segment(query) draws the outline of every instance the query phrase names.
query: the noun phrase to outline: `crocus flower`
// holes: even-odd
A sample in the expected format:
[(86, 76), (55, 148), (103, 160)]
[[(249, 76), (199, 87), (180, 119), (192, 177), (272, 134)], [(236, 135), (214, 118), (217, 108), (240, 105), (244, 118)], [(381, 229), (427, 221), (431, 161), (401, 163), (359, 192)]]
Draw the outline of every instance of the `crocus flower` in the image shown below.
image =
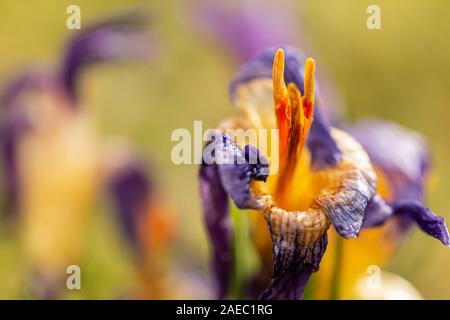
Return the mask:
[(3, 167), (9, 208), (18, 211), (26, 255), (36, 277), (41, 297), (54, 298), (61, 287), (58, 282), (68, 266), (77, 263), (80, 254), (84, 229), (89, 210), (97, 185), (98, 160), (96, 135), (88, 119), (80, 107), (76, 83), (81, 70), (88, 64), (118, 58), (135, 57), (137, 48), (143, 46), (140, 38), (137, 45), (128, 36), (142, 33), (135, 15), (122, 19), (115, 19), (87, 29), (77, 34), (69, 43), (60, 69), (56, 72), (32, 72), (22, 75), (8, 86), (3, 97), (3, 114), (0, 126)]
[[(267, 234), (271, 237), (273, 253), (273, 276), (260, 297), (264, 299), (298, 299), (302, 294), (310, 275), (319, 269), (319, 265), (326, 249), (328, 228), (332, 225), (337, 234), (345, 239), (357, 237), (365, 220), (367, 228), (374, 225), (367, 222), (370, 218), (415, 211), (407, 206), (388, 205), (377, 192), (377, 174), (366, 152), (356, 139), (346, 132), (330, 127), (320, 112), (321, 99), (315, 95), (314, 80), (314, 61), (295, 49), (288, 47), (283, 50), (268, 49), (245, 65), (237, 75), (230, 87), (231, 98), (239, 113), (218, 126), (223, 129), (278, 128), (279, 137), (269, 142), (278, 146), (278, 164), (269, 163), (254, 146), (237, 144), (224, 132), (214, 135), (206, 146), (200, 173), (200, 188), (206, 225), (212, 243), (213, 263), (219, 298), (226, 297), (232, 272), (232, 262), (231, 245), (233, 234), (228, 214), (228, 196), (238, 208), (256, 210), (250, 214), (255, 216), (255, 243), (268, 243)], [(435, 235), (445, 241), (448, 234), (444, 224), (435, 224)], [(257, 245), (264, 266), (268, 254), (267, 245)], [(212, 148), (215, 160), (224, 158), (232, 161), (211, 161), (207, 155)], [(441, 219), (428, 211), (429, 219)], [(280, 168), (268, 176), (267, 169)], [(267, 228), (262, 227), (261, 216), (267, 222)]]

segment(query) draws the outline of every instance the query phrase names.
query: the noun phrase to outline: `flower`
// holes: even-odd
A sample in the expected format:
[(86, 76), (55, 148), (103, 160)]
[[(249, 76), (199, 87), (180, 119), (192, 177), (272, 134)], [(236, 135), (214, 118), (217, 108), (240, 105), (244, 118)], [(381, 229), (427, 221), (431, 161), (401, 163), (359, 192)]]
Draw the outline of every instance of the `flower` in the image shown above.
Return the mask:
[[(30, 71), (13, 80), (3, 94), (3, 113), (0, 125), (0, 141), (6, 189), (6, 198), (10, 214), (18, 213), (14, 216), (20, 216), (20, 230), (23, 237), (24, 250), (33, 270), (37, 274), (39, 295), (45, 298), (53, 298), (58, 295), (60, 278), (65, 275), (66, 267), (77, 262), (81, 252), (83, 236), (90, 208), (98, 186), (99, 161), (97, 136), (88, 118), (80, 107), (76, 83), (82, 69), (93, 62), (97, 62), (120, 58), (136, 57), (138, 46), (132, 45), (137, 39), (135, 35), (142, 34), (142, 19), (137, 21), (135, 15), (125, 17), (105, 22), (79, 33), (69, 42), (60, 68), (57, 72)], [(143, 47), (139, 37), (139, 48)]]
[[(267, 299), (296, 299), (300, 297), (311, 274), (317, 271), (327, 245), (327, 231), (331, 224), (343, 238), (352, 238), (357, 236), (361, 228), (368, 203), (376, 194), (376, 174), (364, 149), (349, 134), (329, 126), (320, 113), (320, 101), (314, 94), (314, 60), (305, 58), (298, 50), (288, 47), (280, 50), (268, 49), (245, 65), (235, 78), (230, 87), (232, 99), (240, 114), (220, 124), (221, 129), (279, 128), (279, 139), (270, 142), (278, 145), (279, 155), (279, 171), (271, 175), (261, 174), (261, 170), (267, 166), (267, 159), (260, 157), (258, 151), (252, 146), (239, 146), (225, 133), (215, 135), (205, 147), (205, 152), (214, 143), (215, 158), (238, 159), (233, 163), (218, 163), (204, 162), (200, 169), (200, 187), (206, 223), (212, 244), (216, 278), (218, 282), (218, 297), (225, 297), (231, 272), (230, 265), (231, 256), (229, 251), (231, 232), (227, 212), (227, 195), (231, 197), (238, 208), (258, 210), (266, 221), (271, 235), (273, 250), (274, 270), (272, 279), (260, 298)], [(268, 111), (267, 107), (272, 106), (271, 95), (275, 104), (275, 112)], [(259, 161), (250, 161), (256, 154)], [(262, 258), (268, 252), (260, 252)]]
[[(373, 227), (383, 223), (391, 216), (404, 217), (417, 222), (424, 230), (448, 245), (448, 232), (442, 218), (435, 215), (415, 199), (384, 202), (383, 177), (372, 152), (362, 138), (355, 132), (356, 138), (341, 130), (330, 127), (320, 112), (321, 98), (314, 93), (314, 61), (291, 47), (281, 49), (268, 49), (242, 67), (230, 86), (230, 94), (239, 114), (223, 121), (219, 126), (221, 133), (215, 133), (205, 147), (200, 173), (200, 189), (206, 226), (212, 245), (214, 272), (218, 287), (217, 292), (219, 299), (226, 296), (233, 273), (232, 237), (233, 231), (228, 213), (228, 196), (239, 209), (254, 209), (254, 241), (262, 262), (262, 269), (267, 271), (268, 244), (267, 229), (261, 221), (261, 215), (267, 224), (272, 242), (273, 256), (273, 278), (259, 298), (266, 299), (298, 299), (302, 294), (310, 275), (318, 270), (327, 245), (327, 231), (332, 224), (336, 233), (345, 239), (357, 237), (361, 229)], [(254, 146), (238, 144), (226, 133), (227, 129), (247, 129), (251, 128), (279, 128), (279, 137), (269, 142), (278, 146), (279, 163), (269, 162)], [(212, 148), (214, 159), (226, 159), (234, 161), (211, 161), (208, 156)], [(279, 168), (278, 172), (267, 175), (268, 169)], [(411, 189), (411, 194), (416, 194), (420, 187)], [(358, 243), (358, 239), (343, 243)], [(272, 96), (275, 105), (274, 112), (272, 108)], [(364, 148), (369, 149), (369, 156)]]
[[(113, 18), (94, 25), (75, 35), (69, 42), (63, 56), (63, 62), (59, 70), (54, 73), (45, 72), (37, 70), (28, 71), (14, 78), (3, 91), (1, 104), (4, 108), (0, 125), (1, 151), (6, 189), (6, 200), (9, 214), (16, 211), (20, 196), (20, 186), (18, 174), (16, 151), (22, 136), (33, 129), (37, 121), (43, 121), (34, 110), (39, 107), (30, 107), (41, 101), (51, 103), (58, 112), (65, 112), (69, 114), (71, 109), (77, 109), (81, 106), (78, 101), (79, 93), (76, 85), (82, 70), (95, 63), (127, 58), (136, 58), (144, 56), (146, 52), (145, 41), (142, 41), (143, 34), (142, 30), (144, 21), (142, 16), (133, 13), (128, 15)], [(75, 112), (67, 117), (77, 116)]]

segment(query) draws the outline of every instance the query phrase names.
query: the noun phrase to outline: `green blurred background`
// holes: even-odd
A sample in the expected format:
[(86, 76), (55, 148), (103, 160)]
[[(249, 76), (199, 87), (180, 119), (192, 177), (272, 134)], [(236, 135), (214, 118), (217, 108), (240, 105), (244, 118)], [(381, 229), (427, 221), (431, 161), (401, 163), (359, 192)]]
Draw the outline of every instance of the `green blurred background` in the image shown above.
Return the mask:
[[(145, 64), (130, 62), (94, 67), (82, 76), (82, 99), (104, 138), (124, 136), (131, 140), (157, 172), (161, 187), (176, 210), (178, 218), (178, 232), (175, 256), (178, 262), (208, 273), (208, 245), (203, 228), (197, 189), (197, 166), (176, 166), (170, 161), (172, 143), (169, 136), (175, 128), (193, 129), (193, 120), (203, 120), (204, 129), (214, 127), (220, 119), (233, 113), (227, 92), (230, 79), (239, 67), (236, 59), (221, 46), (198, 31), (192, 20), (192, 13), (198, 2), (184, 0), (154, 1), (88, 0), (66, 1), (18, 1), (0, 1), (0, 85), (4, 84), (13, 73), (30, 65), (55, 67), (59, 60), (64, 43), (75, 32), (66, 29), (66, 6), (76, 3), (81, 9), (82, 27), (97, 20), (138, 6), (152, 16), (151, 31), (156, 39), (154, 56)], [(450, 106), (450, 18), (450, 2), (446, 0), (423, 1), (399, 0), (356, 1), (312, 0), (297, 2), (295, 7), (299, 16), (304, 49), (318, 61), (318, 69), (326, 73), (341, 94), (347, 119), (354, 120), (369, 116), (393, 120), (422, 133), (431, 145), (437, 179), (429, 198), (429, 204), (433, 211), (450, 219), (450, 203), (447, 191), (450, 187), (450, 157), (449, 134)], [(128, 288), (133, 278), (129, 253), (123, 243), (119, 229), (112, 219), (108, 208), (100, 202), (87, 238), (87, 250), (82, 262), (83, 289), (69, 298), (117, 298)], [(416, 229), (406, 241), (388, 268), (412, 282), (426, 298), (450, 299), (450, 279), (445, 275), (450, 266), (450, 251)], [(19, 241), (13, 231), (0, 225), (0, 298), (28, 298)], [(366, 8), (372, 4), (380, 5), (382, 29), (370, 31), (366, 27)]]

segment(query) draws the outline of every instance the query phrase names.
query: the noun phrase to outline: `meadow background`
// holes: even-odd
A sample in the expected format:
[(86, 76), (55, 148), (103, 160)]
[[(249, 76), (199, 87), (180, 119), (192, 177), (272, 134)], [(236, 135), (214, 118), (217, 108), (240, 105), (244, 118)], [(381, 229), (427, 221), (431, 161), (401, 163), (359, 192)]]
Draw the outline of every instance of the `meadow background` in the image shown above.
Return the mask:
[[(146, 63), (127, 62), (98, 66), (85, 73), (81, 82), (82, 101), (103, 137), (126, 137), (134, 144), (157, 174), (159, 184), (177, 214), (177, 240), (174, 255), (176, 263), (187, 265), (201, 273), (208, 274), (208, 245), (203, 227), (197, 185), (197, 166), (177, 166), (172, 163), (170, 153), (174, 143), (170, 141), (170, 135), (175, 128), (193, 129), (193, 120), (202, 120), (204, 128), (214, 127), (220, 119), (234, 112), (228, 97), (228, 83), (240, 65), (228, 48), (199, 30), (194, 16), (199, 0), (140, 1), (120, 0), (0, 1), (0, 87), (4, 85), (12, 75), (28, 66), (53, 67), (58, 64), (65, 41), (75, 32), (66, 28), (66, 7), (76, 3), (81, 9), (82, 27), (106, 17), (137, 7), (149, 14), (152, 20), (149, 30), (155, 38), (154, 51)], [(390, 0), (363, 1), (304, 0), (295, 2), (302, 48), (317, 60), (317, 66), (334, 84), (344, 107), (343, 114), (349, 120), (373, 117), (393, 120), (422, 133), (432, 146), (435, 177), (428, 201), (432, 210), (450, 220), (450, 146), (449, 142), (450, 100), (450, 18), (450, 2), (445, 0), (424, 1)], [(118, 298), (133, 279), (130, 255), (108, 207), (99, 200), (88, 234), (86, 251), (81, 266), (83, 273), (83, 290), (66, 296), (70, 298)], [(413, 283), (426, 298), (450, 299), (450, 280), (445, 273), (450, 267), (450, 251), (435, 240), (415, 229), (387, 268)], [(0, 298), (30, 298), (27, 288), (19, 238), (10, 226), (0, 224)], [(381, 7), (382, 30), (369, 31), (366, 27), (366, 9), (372, 3)]]

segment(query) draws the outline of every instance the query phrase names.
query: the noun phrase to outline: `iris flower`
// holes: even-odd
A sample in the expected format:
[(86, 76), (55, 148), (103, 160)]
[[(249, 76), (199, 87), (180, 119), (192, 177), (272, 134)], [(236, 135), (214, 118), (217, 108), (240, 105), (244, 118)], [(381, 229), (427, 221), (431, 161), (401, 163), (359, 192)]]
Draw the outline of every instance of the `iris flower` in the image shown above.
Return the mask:
[[(424, 230), (448, 245), (448, 233), (443, 220), (418, 203), (399, 202), (385, 203), (380, 192), (379, 173), (363, 146), (349, 133), (330, 126), (321, 113), (321, 99), (315, 87), (315, 62), (294, 48), (286, 47), (282, 49), (267, 49), (244, 65), (231, 84), (230, 89), (231, 98), (238, 112), (236, 116), (219, 123), (220, 132), (213, 135), (206, 146), (199, 175), (201, 195), (206, 226), (211, 241), (214, 273), (217, 285), (217, 298), (224, 298), (228, 293), (233, 272), (233, 229), (230, 221), (228, 197), (241, 210), (251, 209), (253, 238), (262, 262), (262, 269), (270, 270), (270, 242), (272, 243), (273, 273), (261, 294), (260, 299), (297, 299), (301, 297), (311, 274), (317, 271), (327, 247), (329, 229), (333, 229), (343, 239), (356, 238), (363, 227), (371, 227), (381, 224), (390, 216), (405, 216), (419, 223)], [(270, 144), (276, 144), (278, 152), (278, 163), (269, 162), (255, 146), (236, 143), (227, 133), (227, 129), (248, 129), (252, 128), (278, 129), (278, 138), (270, 140)], [(224, 158), (233, 161), (210, 161), (211, 154), (215, 160)]]
[(59, 71), (53, 72), (42, 71), (25, 73), (10, 83), (3, 96), (3, 111), (0, 125), (1, 153), (9, 212), (20, 216), (20, 224), (26, 256), (36, 276), (40, 296), (50, 298), (57, 296), (60, 280), (69, 265), (76, 263), (80, 255), (84, 230), (86, 225), (89, 209), (97, 188), (99, 162), (97, 138), (89, 120), (81, 108), (77, 83), (81, 71), (88, 65), (113, 59), (142, 57), (142, 28), (143, 20), (134, 15), (116, 18), (88, 28), (74, 36), (68, 44)]

